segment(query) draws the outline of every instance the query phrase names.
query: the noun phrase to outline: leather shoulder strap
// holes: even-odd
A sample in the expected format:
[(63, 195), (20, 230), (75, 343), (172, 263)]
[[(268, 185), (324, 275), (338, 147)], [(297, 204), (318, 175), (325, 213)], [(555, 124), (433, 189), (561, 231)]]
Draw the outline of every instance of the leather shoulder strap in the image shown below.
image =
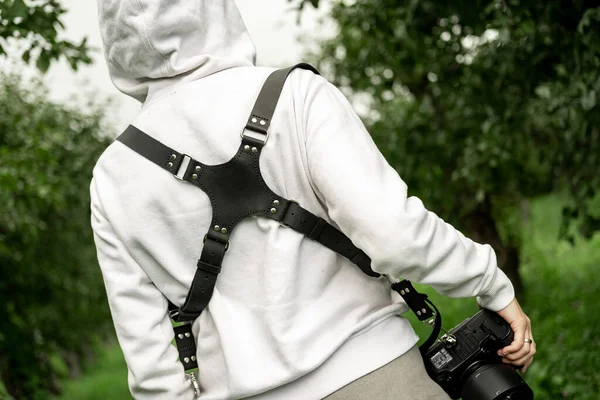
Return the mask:
[(316, 74), (320, 74), (315, 68), (308, 64), (304, 63), (300, 63), (290, 67), (274, 71), (266, 80), (259, 94), (248, 119), (245, 128), (263, 135), (262, 143), (266, 142), (266, 138), (270, 124), (278, 102), (285, 82), (289, 74), (294, 70), (299, 68), (311, 71)]

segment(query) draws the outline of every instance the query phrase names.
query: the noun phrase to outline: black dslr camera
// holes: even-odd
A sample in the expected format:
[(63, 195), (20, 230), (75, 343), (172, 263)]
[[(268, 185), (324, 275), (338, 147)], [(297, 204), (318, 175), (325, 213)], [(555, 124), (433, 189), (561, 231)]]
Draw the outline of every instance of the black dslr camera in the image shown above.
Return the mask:
[(507, 322), (496, 313), (488, 310), (482, 310), (464, 321), (441, 337), (438, 342), (422, 354), (428, 374), (452, 399), (475, 400), (533, 400), (533, 392), (518, 374), (514, 368), (502, 362), (501, 358), (497, 354), (498, 350), (510, 344), (513, 340), (514, 333)]

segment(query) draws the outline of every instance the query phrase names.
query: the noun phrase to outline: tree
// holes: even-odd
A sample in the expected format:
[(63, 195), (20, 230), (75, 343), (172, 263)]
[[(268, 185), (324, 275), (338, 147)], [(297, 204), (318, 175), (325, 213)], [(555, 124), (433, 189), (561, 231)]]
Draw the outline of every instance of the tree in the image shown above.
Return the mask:
[(41, 85), (25, 88), (16, 78), (2, 77), (0, 83), (0, 210), (0, 291), (2, 298), (0, 305), (0, 376), (9, 393), (18, 399), (34, 399), (40, 391), (60, 392), (60, 378), (65, 378), (65, 367), (76, 367), (93, 352), (94, 344), (102, 334), (106, 335), (112, 329), (100, 270), (97, 264), (90, 223), (89, 185), (93, 164), (110, 141), (100, 137), (102, 111), (87, 113), (47, 101), (48, 95)]
[(518, 269), (521, 238), (521, 222), (526, 214), (526, 199), (552, 191), (567, 189), (571, 204), (565, 209), (565, 229), (573, 220), (587, 237), (600, 228), (600, 180), (597, 173), (600, 144), (598, 99), (600, 92), (600, 8), (595, 1), (571, 1), (557, 0), (544, 2), (513, 0), (476, 1), (448, 0), (444, 1), (332, 0), (331, 16), (337, 24), (338, 34), (324, 42), (317, 57), (320, 68), (348, 94), (369, 100), (370, 111), (365, 120), (375, 140), (389, 161), (427, 206), (477, 241), (490, 243), (498, 254), (500, 263), (521, 293), (522, 285)]
[[(47, 398), (49, 393), (60, 393), (60, 379), (74, 372), (85, 358), (89, 358), (99, 337), (111, 329), (110, 318), (89, 222), (89, 185), (93, 164), (110, 141), (101, 136), (102, 111), (98, 106), (89, 113), (52, 103), (45, 88), (38, 82), (25, 87), (18, 77), (0, 75), (0, 294), (0, 377), (6, 390), (17, 399)], [(18, 51), (25, 62), (34, 63), (43, 74), (53, 62), (64, 56), (75, 70), (80, 63), (91, 63), (85, 38), (78, 44), (58, 38), (65, 9), (55, 0), (42, 1), (4, 0), (0, 5), (0, 57), (8, 51)]]
[(77, 69), (78, 65), (82, 63), (88, 64), (92, 62), (89, 56), (89, 49), (86, 37), (77, 45), (71, 41), (58, 39), (59, 30), (65, 28), (60, 19), (66, 11), (57, 0), (36, 1), (14, 0), (3, 0), (0, 4), (0, 55), (6, 55), (6, 48), (10, 46), (11, 42), (17, 42), (24, 47), (21, 56), (26, 63), (35, 62), (38, 69), (43, 72), (47, 71), (52, 62), (64, 56), (73, 69)]

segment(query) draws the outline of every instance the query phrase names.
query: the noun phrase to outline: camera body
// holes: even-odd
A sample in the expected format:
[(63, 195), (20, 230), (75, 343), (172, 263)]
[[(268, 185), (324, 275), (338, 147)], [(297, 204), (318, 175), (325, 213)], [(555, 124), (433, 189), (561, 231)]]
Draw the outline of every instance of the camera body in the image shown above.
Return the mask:
[(517, 373), (514, 368), (502, 362), (501, 357), (496, 354), (498, 350), (510, 344), (513, 340), (514, 334), (507, 322), (496, 313), (485, 309), (467, 319), (451, 330), (422, 355), (426, 369), (431, 378), (444, 389), (452, 399), (477, 400), (488, 399), (533, 399), (533, 393)]

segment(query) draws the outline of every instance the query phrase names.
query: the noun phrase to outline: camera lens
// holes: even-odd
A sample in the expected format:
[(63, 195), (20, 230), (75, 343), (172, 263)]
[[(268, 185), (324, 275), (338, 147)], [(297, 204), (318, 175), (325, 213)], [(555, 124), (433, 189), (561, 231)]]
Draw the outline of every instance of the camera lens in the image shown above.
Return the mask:
[(462, 395), (462, 400), (533, 400), (533, 392), (519, 375), (514, 368), (506, 364), (486, 364), (475, 369), (466, 380), (463, 386)]

